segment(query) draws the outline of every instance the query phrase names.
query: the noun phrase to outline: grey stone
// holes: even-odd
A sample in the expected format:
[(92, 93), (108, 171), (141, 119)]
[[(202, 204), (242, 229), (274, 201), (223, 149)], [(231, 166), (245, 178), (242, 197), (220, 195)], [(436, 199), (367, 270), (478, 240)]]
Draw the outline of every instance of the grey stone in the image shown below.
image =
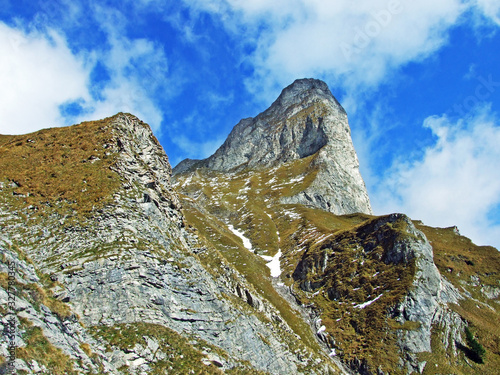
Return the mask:
[(312, 164), (312, 169), (317, 171), (316, 177), (310, 186), (296, 195), (282, 199), (282, 203), (299, 203), (316, 207), (338, 214), (359, 212), (371, 214), (372, 210), (364, 182), (359, 171), (359, 163), (352, 142), (346, 112), (331, 93), (325, 82), (313, 79), (301, 79), (286, 87), (276, 101), (265, 111), (254, 118), (243, 119), (236, 125), (222, 146), (210, 157), (201, 161), (189, 160), (180, 163), (174, 170), (174, 174), (188, 173), (200, 168), (206, 168), (217, 171), (231, 172), (240, 171), (250, 168), (272, 168), (293, 160), (301, 159), (313, 155), (317, 155)]

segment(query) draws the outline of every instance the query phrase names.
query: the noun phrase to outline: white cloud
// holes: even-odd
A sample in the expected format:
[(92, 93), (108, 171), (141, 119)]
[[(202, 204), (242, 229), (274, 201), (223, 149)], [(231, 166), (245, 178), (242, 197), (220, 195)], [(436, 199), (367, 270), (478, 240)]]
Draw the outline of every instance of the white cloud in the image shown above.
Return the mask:
[(52, 30), (45, 34), (34, 32), (28, 34), (0, 23), (0, 83), (0, 133), (7, 134), (27, 133), (44, 127), (59, 126), (65, 123), (59, 111), (59, 105), (65, 102), (81, 99), (86, 100), (90, 98), (87, 86), (90, 67), (85, 57), (74, 55), (68, 47), (63, 36)]
[(350, 89), (378, 85), (394, 70), (407, 63), (425, 58), (441, 47), (446, 42), (448, 29), (458, 22), (459, 17), (467, 8), (461, 0), (424, 0), (416, 2), (404, 0), (362, 0), (354, 2), (347, 0), (328, 2), (321, 0), (295, 0), (291, 2), (247, 1), (233, 0), (219, 1), (194, 0), (185, 2), (193, 9), (207, 11), (219, 16), (229, 30), (239, 34), (243, 39), (256, 42), (256, 48), (251, 58), (256, 73), (248, 83), (250, 90), (261, 93), (263, 88), (274, 96), (277, 87), (282, 87), (296, 78), (313, 76), (321, 77)]
[(94, 15), (106, 34), (107, 39), (100, 48), (92, 51), (94, 58), (106, 67), (110, 75), (110, 79), (99, 93), (100, 99), (95, 99), (85, 104), (86, 113), (81, 116), (78, 121), (88, 120), (90, 116), (97, 119), (112, 115), (118, 112), (130, 112), (147, 122), (155, 131), (159, 132), (163, 114), (154, 101), (156, 95), (168, 96), (170, 90), (167, 85), (168, 81), (168, 60), (161, 46), (147, 39), (142, 38), (132, 39), (125, 37), (126, 18), (120, 11), (95, 6)]
[(374, 208), (377, 213), (403, 212), (415, 219), (420, 219), (432, 226), (448, 226), (457, 225), (462, 233), (481, 245), (488, 244), (500, 248), (500, 223), (489, 220), (488, 213), (498, 208), (500, 204), (500, 179), (497, 168), (500, 164), (500, 127), (498, 119), (487, 115), (488, 109), (483, 108), (474, 116), (453, 123), (446, 116), (426, 118), (424, 126), (430, 129), (437, 138), (436, 144), (426, 149), (422, 159), (415, 161), (399, 161), (384, 178), (385, 182), (380, 186), (372, 197)]
[[(12, 28), (0, 22), (0, 83), (0, 133), (7, 134), (28, 133), (46, 127), (70, 125), (84, 120), (98, 119), (113, 115), (119, 112), (131, 112), (150, 124), (155, 131), (159, 133), (163, 115), (155, 100), (158, 95), (167, 96), (178, 86), (168, 83), (168, 61), (162, 47), (148, 39), (128, 39), (123, 31), (127, 21), (122, 13), (104, 8), (95, 7), (93, 14), (105, 33), (106, 38), (103, 43), (90, 50), (84, 49), (77, 53), (71, 50), (63, 33), (44, 25), (38, 25), (38, 29), (46, 31), (25, 32), (22, 28)], [(92, 88), (91, 74), (97, 63), (105, 67), (110, 79)], [(61, 107), (69, 103), (77, 103), (84, 111), (80, 114), (61, 113)]]
[(500, 25), (500, 2), (497, 1), (499, 0), (476, 0), (477, 4), (477, 6), (482, 14), (483, 14), (492, 21), (499, 25)]
[(467, 11), (472, 9), (483, 16), (500, 24), (499, 3), (494, 0), (423, 0), (419, 1), (399, 0), (361, 0), (354, 2), (347, 0), (328, 1), (318, 0), (263, 1), (259, 0), (183, 0), (194, 13), (206, 10), (220, 19), (228, 30), (236, 35), (245, 43), (253, 43), (255, 48), (253, 54), (245, 60), (254, 66), (254, 74), (247, 82), (247, 88), (266, 101), (272, 100), (283, 86), (300, 77), (315, 77), (325, 79), (332, 85), (339, 85), (351, 92), (377, 87), (401, 67), (409, 63), (427, 58), (447, 43), (449, 30), (461, 22), (475, 22)]

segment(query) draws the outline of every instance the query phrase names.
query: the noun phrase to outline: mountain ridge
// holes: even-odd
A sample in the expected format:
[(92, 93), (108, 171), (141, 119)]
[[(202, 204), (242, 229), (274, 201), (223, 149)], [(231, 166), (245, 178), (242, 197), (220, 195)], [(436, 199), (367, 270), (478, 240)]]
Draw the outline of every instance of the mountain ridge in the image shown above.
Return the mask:
[(315, 174), (311, 185), (296, 195), (285, 198), (288, 203), (301, 202), (339, 214), (359, 212), (371, 214), (372, 210), (364, 182), (359, 171), (359, 163), (352, 142), (346, 113), (324, 82), (316, 79), (300, 79), (285, 88), (280, 95), (269, 108), (254, 118), (243, 119), (235, 126), (222, 146), (211, 156), (203, 160), (186, 160), (178, 164), (174, 169), (174, 176), (181, 173), (188, 173), (198, 168), (227, 172), (238, 172), (248, 169), (272, 168), (294, 160), (300, 160), (316, 154), (311, 163), (309, 174)]
[[(171, 176), (172, 171), (165, 152), (147, 124), (130, 114), (121, 113), (109, 118), (65, 128), (49, 129), (23, 136), (0, 136), (0, 301), (2, 340), (0, 347), (0, 372), (7, 372), (8, 352), (7, 316), (15, 319), (14, 341), (18, 349), (15, 367), (21, 373), (84, 374), (202, 373), (217, 374), (407, 374), (416, 373), (495, 374), (500, 365), (500, 256), (495, 248), (477, 246), (451, 228), (430, 228), (401, 214), (378, 216), (354, 210), (356, 201), (340, 214), (304, 197), (316, 193), (319, 199), (344, 183), (341, 178), (333, 186), (315, 185), (319, 177), (331, 178), (328, 144), (313, 154), (249, 168), (222, 170), (200, 167)], [(289, 129), (324, 126), (328, 117), (341, 119), (338, 127), (348, 142), (345, 113), (320, 106), (318, 102), (290, 109), (289, 116), (267, 124)], [(480, 355), (474, 352), (469, 335), (486, 350)], [(301, 133), (285, 145), (300, 146)], [(9, 294), (15, 292), (15, 309), (9, 309)], [(8, 278), (11, 264), (15, 265), (15, 282)], [(283, 102), (295, 91), (284, 89)], [(348, 143), (348, 160), (356, 165)], [(319, 92), (330, 95), (319, 82)]]

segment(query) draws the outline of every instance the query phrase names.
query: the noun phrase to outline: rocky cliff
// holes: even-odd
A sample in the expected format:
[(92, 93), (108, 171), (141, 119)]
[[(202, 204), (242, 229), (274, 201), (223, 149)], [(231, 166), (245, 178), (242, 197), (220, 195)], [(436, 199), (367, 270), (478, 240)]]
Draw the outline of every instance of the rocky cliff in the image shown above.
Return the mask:
[(379, 217), (372, 215), (353, 149), (345, 113), (322, 81), (301, 79), (285, 89), (270, 109), (253, 119), (242, 120), (216, 154), (203, 161), (185, 161), (172, 172), (167, 156), (147, 125), (131, 114), (119, 114), (107, 119), (20, 136), (0, 136), (0, 302), (2, 341), (0, 348), (0, 373), (9, 373), (10, 358), (9, 345), (17, 347), (14, 364), (17, 373), (84, 374), (292, 374), (438, 374), (496, 374), (500, 364), (500, 256), (495, 248), (476, 246), (454, 228), (431, 228), (400, 213)]
[(295, 195), (283, 198), (283, 202), (305, 204), (324, 209), (336, 214), (344, 214), (357, 212), (372, 213), (366, 188), (359, 171), (359, 163), (352, 142), (346, 112), (334, 97), (325, 83), (314, 79), (301, 79), (286, 87), (276, 101), (265, 111), (254, 118), (243, 119), (234, 128), (222, 146), (209, 158), (201, 161), (187, 160), (179, 164), (174, 170), (175, 175), (200, 168), (226, 172), (238, 172), (247, 169), (267, 169), (312, 156), (307, 174), (312, 176), (310, 184)]
[[(263, 300), (258, 303), (257, 293), (240, 274), (221, 258), (215, 267), (207, 268), (200, 259), (207, 250), (194, 233), (185, 229), (179, 200), (170, 183), (171, 170), (167, 157), (148, 126), (130, 114), (120, 114), (100, 122), (85, 124), (73, 129), (47, 131), (6, 139), (2, 146), (3, 153), (16, 157), (18, 151), (28, 156), (22, 169), (5, 168), (2, 187), (2, 272), (7, 272), (7, 264), (16, 264), (15, 295), (16, 343), (19, 349), (15, 367), (29, 372), (46, 371), (53, 373), (187, 373), (191, 371), (215, 373), (228, 368), (242, 373), (263, 371), (282, 374), (306, 372), (322, 373), (335, 366), (326, 355), (301, 343), (280, 316), (280, 312)], [(56, 176), (46, 175), (45, 181), (34, 181), (24, 173), (32, 162), (39, 168), (52, 168), (52, 162), (41, 155), (48, 154), (62, 162), (58, 167), (62, 178), (76, 180), (56, 197), (46, 196), (46, 191), (58, 191), (62, 183)], [(80, 131), (92, 131), (102, 135), (77, 151), (69, 146)], [(36, 338), (61, 358), (59, 367), (31, 347)], [(6, 309), (8, 286), (4, 278), (1, 297), (4, 313)], [(90, 167), (80, 175), (73, 176), (75, 165)], [(89, 203), (84, 197), (87, 192), (96, 195)], [(56, 133), (68, 131), (74, 134), (65, 138)], [(62, 194), (75, 197), (76, 201), (61, 199)], [(7, 359), (6, 346), (2, 346), (2, 356)], [(109, 183), (109, 189), (97, 189), (105, 183)], [(26, 333), (36, 328), (32, 336)], [(59, 160), (59, 151), (65, 156)]]
[[(274, 289), (289, 301), (297, 301), (307, 320), (332, 356), (356, 373), (435, 373), (466, 373), (485, 370), (474, 361), (464, 335), (466, 325), (475, 328), (485, 342), (495, 343), (500, 333), (489, 334), (487, 321), (472, 313), (464, 314), (465, 309), (472, 308), (471, 296), (482, 303), (475, 308), (487, 309), (489, 318), (498, 321), (498, 303), (477, 290), (498, 290), (498, 271), (493, 271), (494, 264), (499, 264), (498, 252), (491, 248), (477, 247), (456, 233), (414, 224), (406, 215), (398, 214), (381, 217), (370, 216), (371, 210), (350, 137), (346, 114), (322, 81), (305, 79), (297, 81), (285, 89), (270, 108), (256, 117), (242, 120), (215, 154), (204, 160), (186, 160), (174, 169), (174, 185), (180, 194), (188, 224), (196, 228), (204, 240), (223, 251), (226, 258), (248, 278), (256, 272), (271, 276)], [(465, 276), (463, 260), (475, 252), (475, 270)], [(483, 280), (474, 291), (469, 290), (471, 276)], [(263, 261), (268, 269), (259, 267)]]

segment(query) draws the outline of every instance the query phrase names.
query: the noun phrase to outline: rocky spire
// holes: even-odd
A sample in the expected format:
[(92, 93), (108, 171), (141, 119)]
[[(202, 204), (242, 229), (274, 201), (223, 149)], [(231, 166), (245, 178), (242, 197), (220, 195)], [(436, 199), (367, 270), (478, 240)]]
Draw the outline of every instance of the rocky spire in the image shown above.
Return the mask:
[(360, 175), (358, 160), (352, 142), (346, 112), (332, 94), (325, 82), (314, 79), (300, 79), (285, 88), (275, 102), (265, 111), (254, 118), (243, 119), (234, 128), (222, 146), (210, 158), (196, 162), (188, 159), (174, 169), (174, 173), (180, 173), (202, 167), (223, 172), (237, 172), (249, 168), (261, 169), (279, 166), (285, 163), (315, 155), (312, 161), (310, 172), (316, 174), (313, 183), (305, 190), (294, 196), (284, 198), (283, 203), (302, 203), (328, 210), (336, 214), (342, 214), (355, 212), (372, 213), (365, 185)]

